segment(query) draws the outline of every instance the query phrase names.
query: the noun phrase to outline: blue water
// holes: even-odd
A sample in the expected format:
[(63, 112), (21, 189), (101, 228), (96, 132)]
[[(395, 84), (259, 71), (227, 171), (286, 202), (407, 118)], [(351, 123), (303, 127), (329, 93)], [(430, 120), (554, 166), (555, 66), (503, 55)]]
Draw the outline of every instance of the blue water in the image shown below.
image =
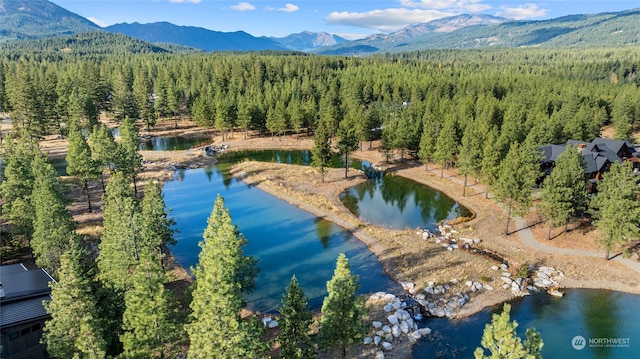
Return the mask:
[(391, 174), (380, 174), (343, 192), (340, 197), (342, 202), (350, 211), (364, 220), (373, 224), (396, 229), (417, 228), (427, 228), (433, 231), (437, 228), (437, 223), (459, 217), (468, 217), (472, 215), (470, 211), (443, 193), (409, 179)]
[(171, 209), (179, 231), (176, 235), (177, 243), (171, 250), (179, 263), (186, 269), (196, 265), (200, 249), (198, 245), (218, 193), (223, 197), (233, 221), (248, 240), (245, 255), (252, 255), (259, 259), (259, 272), (256, 290), (247, 298), (250, 309), (273, 313), (280, 306), (282, 295), (291, 278), (295, 274), (309, 300), (311, 308), (319, 309), (326, 292), (326, 282), (332, 277), (337, 256), (344, 252), (350, 261), (352, 273), (360, 276), (360, 293), (380, 291), (399, 291), (400, 287), (386, 275), (377, 259), (365, 245), (339, 226), (317, 217), (254, 187), (249, 186), (233, 178), (226, 171), (213, 168), (180, 171), (176, 173), (175, 180), (165, 183), (163, 190), (167, 207)]
[(140, 150), (151, 150), (155, 151), (174, 150), (186, 150), (195, 146), (206, 144), (210, 144), (212, 142), (211, 138), (197, 138), (177, 137), (151, 137), (150, 138), (141, 140), (140, 145)]
[[(517, 332), (520, 337), (524, 339), (526, 329), (533, 326), (539, 331), (544, 344), (541, 355), (546, 359), (621, 358), (640, 358), (640, 296), (620, 292), (590, 289), (568, 289), (563, 298), (557, 298), (544, 294), (531, 295), (512, 302), (511, 319), (518, 322)], [(459, 320), (437, 319), (426, 320), (423, 324), (433, 329), (432, 335), (414, 346), (414, 358), (471, 358), (476, 347), (480, 346), (481, 338), (485, 325), (491, 321), (491, 314), (502, 312), (502, 304), (485, 310), (469, 318)], [(628, 338), (628, 346), (616, 347), (605, 347), (593, 344), (589, 346), (589, 340), (596, 341), (600, 338), (611, 339)], [(573, 349), (572, 339), (577, 336), (585, 337), (586, 346), (582, 350)]]

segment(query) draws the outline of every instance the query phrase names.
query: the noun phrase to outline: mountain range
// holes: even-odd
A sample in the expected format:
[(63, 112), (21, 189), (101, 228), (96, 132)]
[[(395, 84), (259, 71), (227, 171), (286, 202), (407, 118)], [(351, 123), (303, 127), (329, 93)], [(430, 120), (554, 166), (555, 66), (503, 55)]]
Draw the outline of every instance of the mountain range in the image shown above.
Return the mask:
[(117, 24), (102, 28), (87, 19), (46, 0), (0, 0), (0, 42), (28, 40), (98, 31), (123, 34), (150, 43), (176, 44), (208, 51), (236, 51), (289, 50), (328, 54), (348, 55), (411, 51), (441, 48), (471, 48), (545, 46), (550, 47), (620, 46), (637, 45), (640, 40), (640, 8), (619, 12), (569, 16), (539, 21), (516, 21), (488, 15), (460, 15), (436, 20), (429, 22), (412, 24), (398, 31), (386, 34), (376, 34), (359, 40), (349, 41), (336, 35), (325, 33), (314, 33), (306, 31), (280, 38), (270, 37), (255, 37), (243, 31), (221, 32), (198, 27), (180, 26), (165, 22), (159, 22), (147, 24), (127, 23)]

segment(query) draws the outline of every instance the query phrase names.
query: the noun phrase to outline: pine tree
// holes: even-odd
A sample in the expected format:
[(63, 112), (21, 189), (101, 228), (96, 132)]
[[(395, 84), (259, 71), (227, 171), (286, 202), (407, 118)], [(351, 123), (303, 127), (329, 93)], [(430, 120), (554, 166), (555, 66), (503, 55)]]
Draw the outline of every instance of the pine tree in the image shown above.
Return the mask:
[(640, 189), (637, 184), (637, 178), (632, 170), (630, 161), (623, 164), (613, 163), (607, 173), (603, 175), (603, 179), (597, 184), (597, 193), (591, 202), (592, 215), (595, 219), (594, 224), (600, 234), (600, 243), (606, 251), (605, 258), (609, 259), (610, 252), (614, 245), (624, 242), (632, 238), (636, 238), (640, 234), (640, 230), (637, 225), (640, 221)]
[(291, 358), (314, 358), (315, 352), (309, 334), (310, 326), (313, 320), (312, 312), (308, 309), (308, 303), (303, 291), (294, 275), (286, 289), (286, 292), (282, 299), (282, 307), (280, 310), (281, 315), (280, 322), (282, 330), (279, 336), (279, 341), (281, 345), (281, 353), (280, 357), (284, 359)]
[(330, 165), (331, 157), (331, 146), (329, 142), (330, 138), (330, 131), (327, 129), (325, 124), (321, 121), (316, 129), (314, 136), (314, 146), (311, 151), (312, 159), (311, 165), (316, 168), (321, 174), (323, 183), (324, 181), (325, 168)]
[(338, 130), (338, 136), (339, 138), (336, 144), (336, 146), (341, 156), (344, 156), (345, 178), (349, 177), (348, 176), (348, 170), (349, 166), (348, 159), (349, 154), (358, 149), (358, 139), (355, 133), (355, 124), (351, 123), (350, 121), (344, 120), (341, 124)]
[(114, 154), (117, 152), (117, 145), (113, 137), (111, 130), (104, 124), (101, 123), (97, 126), (95, 126), (90, 136), (88, 141), (90, 148), (93, 161), (98, 165), (98, 169), (102, 184), (103, 192), (105, 191), (104, 179), (103, 175), (104, 169), (109, 170), (113, 169), (115, 162)]
[(189, 358), (201, 359), (216, 358), (257, 358), (266, 356), (268, 345), (262, 341), (263, 326), (254, 317), (247, 321), (241, 319), (240, 311), (244, 304), (243, 293), (247, 293), (254, 289), (257, 272), (256, 260), (243, 254), (243, 248), (247, 241), (233, 224), (222, 198), (218, 196), (200, 244), (201, 250), (198, 264), (192, 271), (195, 277), (192, 303), (191, 301), (192, 318), (186, 329), (190, 339)]
[(53, 167), (41, 154), (32, 161), (32, 167), (36, 176), (31, 198), (35, 213), (33, 237), (31, 241), (31, 246), (38, 266), (45, 268), (55, 276), (60, 265), (60, 258), (69, 246), (70, 241), (74, 236), (74, 223), (69, 213), (65, 207), (64, 199), (62, 193), (62, 185)]
[(496, 184), (498, 179), (501, 160), (501, 155), (498, 146), (497, 140), (498, 138), (497, 130), (494, 126), (488, 133), (487, 137), (482, 150), (482, 159), (480, 169), (480, 173), (486, 187), (485, 198), (489, 198), (489, 190)]
[(139, 210), (130, 187), (129, 181), (120, 173), (114, 173), (109, 181), (104, 199), (103, 216), (103, 230), (99, 246), (100, 252), (97, 260), (100, 271), (100, 279), (117, 292), (124, 293), (131, 285), (131, 273), (139, 260), (140, 252), (140, 235), (136, 224), (137, 214)]
[(100, 172), (98, 164), (92, 157), (91, 150), (80, 130), (77, 121), (73, 120), (70, 124), (68, 142), (68, 152), (66, 157), (67, 165), (67, 172), (72, 176), (76, 177), (81, 180), (87, 197), (88, 207), (88, 211), (92, 212), (90, 193), (88, 185), (88, 181), (97, 178)]
[(133, 288), (125, 293), (125, 310), (123, 316), (123, 333), (120, 337), (124, 350), (124, 357), (129, 358), (155, 358), (164, 357), (163, 351), (165, 346), (175, 340), (178, 336), (179, 327), (176, 321), (176, 307), (171, 293), (164, 288), (166, 277), (157, 257), (145, 253), (141, 258), (133, 276)]
[(32, 161), (39, 152), (36, 144), (28, 140), (21, 138), (15, 139), (9, 138), (4, 140), (3, 165), (3, 180), (0, 184), (0, 193), (4, 201), (2, 208), (2, 216), (8, 219), (11, 223), (12, 241), (15, 247), (19, 247), (21, 238), (31, 239), (33, 232), (33, 228), (35, 217), (35, 210), (31, 202), (31, 198), (35, 177), (31, 167)]
[(453, 161), (458, 151), (458, 141), (456, 121), (454, 117), (450, 115), (445, 120), (442, 130), (437, 138), (434, 156), (434, 159), (442, 164), (441, 171), (441, 177), (443, 177), (443, 172), (445, 167), (448, 167), (449, 162)]
[(137, 173), (142, 167), (142, 157), (139, 152), (139, 137), (138, 130), (134, 122), (127, 116), (120, 127), (120, 140), (117, 144), (116, 166), (116, 170), (123, 173), (125, 177), (129, 178), (133, 181), (134, 187), (134, 193), (137, 193), (136, 177)]
[(95, 274), (95, 268), (88, 259), (88, 254), (79, 240), (73, 240), (69, 249), (61, 258), (61, 264), (59, 272), (59, 279), (57, 283), (50, 283), (52, 300), (44, 303), (47, 311), (51, 316), (50, 320), (46, 322), (43, 331), (43, 341), (47, 346), (47, 350), (53, 357), (62, 358), (93, 358), (98, 359), (106, 357), (106, 343), (101, 320), (98, 314), (96, 298), (94, 294), (93, 278)]
[(363, 297), (356, 294), (359, 287), (358, 277), (351, 274), (348, 260), (344, 254), (339, 254), (336, 266), (332, 279), (326, 283), (328, 294), (324, 299), (321, 311), (322, 315), (320, 322), (319, 334), (320, 342), (324, 348), (339, 348), (342, 358), (346, 358), (346, 347), (361, 340), (366, 333), (366, 325), (364, 321), (366, 310)]
[[(542, 359), (540, 352), (543, 346), (543, 342), (538, 333), (534, 328), (528, 328), (526, 332), (526, 339), (523, 343), (520, 337), (517, 336), (516, 329), (519, 323), (510, 320), (510, 312), (511, 306), (505, 302), (502, 314), (493, 314), (491, 323), (486, 324), (481, 342), (482, 348), (478, 347), (474, 352), (475, 359), (495, 359), (510, 358), (533, 359)], [(486, 350), (491, 354), (486, 356)]]
[(586, 209), (587, 202), (584, 173), (585, 166), (583, 158), (575, 146), (567, 145), (564, 153), (559, 156), (551, 174), (545, 179), (543, 188), (541, 192), (539, 209), (548, 222), (549, 228), (547, 238), (550, 239), (551, 232), (552, 228), (558, 225), (563, 224), (567, 225), (571, 217), (578, 212)]
[(163, 196), (159, 185), (149, 180), (144, 191), (144, 196), (141, 202), (141, 208), (136, 223), (140, 237), (140, 244), (141, 250), (161, 255), (166, 245), (174, 245), (176, 242), (173, 236), (174, 231), (171, 227), (176, 224), (173, 219), (168, 217), (169, 213), (166, 208)]
[(533, 187), (539, 175), (539, 162), (540, 154), (534, 149), (528, 148), (521, 146), (516, 142), (512, 144), (507, 155), (500, 165), (498, 178), (496, 184), (496, 195), (498, 199), (507, 206), (507, 217), (505, 229), (505, 235), (509, 235), (509, 223), (512, 213), (523, 214), (529, 211), (532, 201), (531, 195)]

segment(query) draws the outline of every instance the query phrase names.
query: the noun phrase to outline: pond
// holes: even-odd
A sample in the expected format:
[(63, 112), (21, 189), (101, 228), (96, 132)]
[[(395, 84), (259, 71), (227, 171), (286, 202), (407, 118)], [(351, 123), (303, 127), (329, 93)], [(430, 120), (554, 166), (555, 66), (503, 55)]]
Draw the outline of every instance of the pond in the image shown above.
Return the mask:
[(313, 309), (320, 309), (326, 290), (326, 282), (332, 277), (337, 256), (344, 252), (350, 262), (352, 273), (360, 276), (360, 293), (380, 291), (400, 292), (401, 288), (386, 275), (377, 259), (366, 246), (341, 227), (317, 217), (254, 187), (250, 187), (230, 176), (223, 166), (202, 169), (178, 171), (174, 181), (165, 183), (163, 191), (167, 207), (173, 210), (171, 214), (177, 223), (176, 244), (171, 250), (178, 262), (186, 269), (196, 265), (200, 249), (198, 245), (218, 193), (223, 197), (234, 223), (248, 240), (245, 255), (252, 255), (259, 259), (259, 271), (256, 290), (247, 298), (250, 309), (273, 313), (280, 306), (282, 295), (291, 278), (295, 273)]
[[(526, 328), (533, 327), (540, 332), (544, 344), (541, 355), (545, 358), (579, 359), (588, 358), (640, 358), (640, 296), (615, 291), (588, 289), (568, 289), (563, 298), (557, 298), (544, 294), (538, 294), (524, 297), (511, 302), (511, 319), (518, 322), (517, 334), (523, 339)], [(414, 358), (471, 358), (476, 347), (480, 346), (481, 338), (485, 325), (491, 321), (491, 314), (502, 312), (502, 304), (485, 310), (469, 318), (459, 320), (433, 319), (426, 320), (422, 323), (433, 330), (432, 335), (415, 345), (413, 350)], [(572, 340), (577, 336), (585, 338), (585, 347), (581, 348)]]
[(211, 143), (212, 142), (211, 138), (191, 138), (175, 136), (171, 137), (161, 136), (163, 137), (153, 137), (145, 138), (140, 141), (140, 150), (160, 151), (185, 150), (192, 148), (192, 147)]
[(437, 223), (445, 220), (449, 220), (459, 217), (468, 217), (472, 215), (470, 211), (443, 193), (432, 188), (406, 178), (389, 173), (382, 173), (377, 176), (370, 176), (369, 180), (348, 189), (340, 195), (341, 201), (351, 212), (370, 223), (396, 229), (417, 228), (426, 228), (433, 231), (437, 228)]

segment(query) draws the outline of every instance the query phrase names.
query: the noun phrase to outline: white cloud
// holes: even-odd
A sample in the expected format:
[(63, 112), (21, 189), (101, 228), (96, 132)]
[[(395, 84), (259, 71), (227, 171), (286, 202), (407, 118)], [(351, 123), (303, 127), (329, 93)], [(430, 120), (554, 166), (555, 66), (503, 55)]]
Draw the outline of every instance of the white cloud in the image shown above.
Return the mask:
[(277, 9), (277, 11), (288, 12), (295, 12), (299, 10), (299, 7), (293, 4), (288, 3), (282, 8)]
[(374, 10), (367, 12), (360, 13), (354, 12), (331, 12), (325, 19), (328, 23), (346, 25), (365, 28), (370, 28), (385, 32), (395, 31), (413, 23), (424, 22), (428, 22), (433, 20), (458, 14), (457, 12), (448, 11), (396, 8), (390, 8), (381, 10)]
[(404, 7), (426, 9), (450, 10), (454, 10), (465, 12), (478, 12), (490, 9), (491, 6), (483, 3), (483, 0), (416, 0), (399, 0), (400, 5)]
[(99, 26), (101, 27), (105, 27), (108, 25), (105, 22), (94, 17), (87, 17), (87, 19)]
[(256, 10), (255, 6), (247, 2), (239, 2), (238, 4), (231, 6), (231, 9), (238, 11)]
[(515, 19), (517, 20), (524, 19), (541, 17), (547, 14), (548, 10), (539, 8), (536, 4), (528, 3), (517, 7), (501, 6), (501, 11), (496, 14), (499, 16)]
[(203, 0), (169, 0), (169, 2), (174, 3), (190, 3), (197, 4), (201, 2)]

